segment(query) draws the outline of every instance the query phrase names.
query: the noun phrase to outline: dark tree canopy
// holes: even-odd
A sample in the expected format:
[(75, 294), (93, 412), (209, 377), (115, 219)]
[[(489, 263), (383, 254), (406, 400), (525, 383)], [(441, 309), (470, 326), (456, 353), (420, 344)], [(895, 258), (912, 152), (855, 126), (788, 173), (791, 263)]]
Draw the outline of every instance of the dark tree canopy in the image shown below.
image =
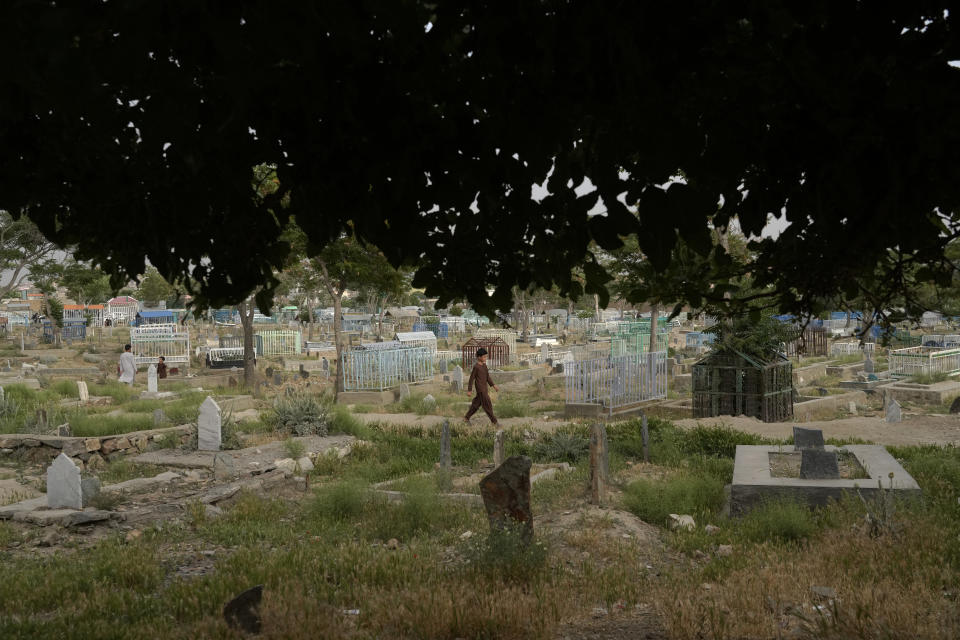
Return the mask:
[[(68, 3), (14, 0), (0, 25), (0, 209), (28, 214), (46, 234), (118, 275), (116, 283), (142, 271), (145, 256), (169, 281), (190, 274), (203, 300), (215, 304), (239, 299), (260, 284), (270, 285), (289, 248), (280, 237), (290, 215), (307, 234), (314, 252), (347, 230), (379, 246), (392, 262), (419, 265), (415, 283), (434, 295), (508, 308), (512, 287), (557, 285), (563, 293), (604, 292), (605, 274), (589, 247), (613, 249), (630, 233), (658, 269), (667, 263), (678, 236), (692, 250), (710, 251), (710, 230), (737, 216), (745, 234), (759, 234), (769, 214), (785, 211), (791, 226), (776, 240), (764, 240), (750, 269), (754, 285), (784, 310), (797, 312), (838, 293), (883, 296), (910, 284), (898, 276), (907, 265), (925, 279), (950, 279), (942, 245), (957, 234), (960, 155), (960, 69), (955, 17), (936, 4), (846, 1), (667, 3), (549, 0), (516, 2), (379, 0), (336, 2), (95, 1)], [(279, 188), (263, 198), (251, 187), (254, 166), (275, 165)], [(530, 189), (551, 171), (548, 198), (533, 202)], [(597, 190), (580, 198), (573, 190), (588, 177)], [(656, 186), (679, 174), (686, 180), (665, 190)], [(587, 216), (601, 196), (607, 214)]]

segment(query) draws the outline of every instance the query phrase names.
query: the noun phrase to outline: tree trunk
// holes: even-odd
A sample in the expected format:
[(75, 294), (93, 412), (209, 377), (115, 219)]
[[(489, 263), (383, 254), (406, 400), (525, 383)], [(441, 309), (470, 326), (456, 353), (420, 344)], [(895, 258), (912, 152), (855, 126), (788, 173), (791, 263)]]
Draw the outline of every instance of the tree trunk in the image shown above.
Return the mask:
[(308, 311), (308, 341), (313, 341), (314, 335), (314, 311), (312, 302), (307, 301)]
[(342, 361), (342, 355), (343, 347), (341, 335), (342, 333), (342, 292), (338, 295), (333, 295), (334, 307), (334, 316), (333, 320), (334, 330), (334, 338), (336, 350), (336, 359), (337, 361), (335, 383), (335, 395), (344, 390), (344, 383)]
[(602, 319), (600, 315), (599, 298), (598, 294), (594, 294), (595, 318), (596, 322), (600, 322)]
[(656, 388), (655, 380), (657, 371), (656, 364), (657, 360), (656, 355), (657, 346), (656, 339), (659, 310), (659, 304), (653, 303), (651, 306), (651, 316), (649, 345), (648, 349), (649, 367), (649, 373), (650, 391), (652, 395)]
[(240, 303), (238, 307), (243, 334), (244, 352), (244, 384), (248, 390), (253, 390), (255, 386), (257, 378), (255, 356), (253, 322), (253, 318), (255, 311), (255, 306), (251, 299)]

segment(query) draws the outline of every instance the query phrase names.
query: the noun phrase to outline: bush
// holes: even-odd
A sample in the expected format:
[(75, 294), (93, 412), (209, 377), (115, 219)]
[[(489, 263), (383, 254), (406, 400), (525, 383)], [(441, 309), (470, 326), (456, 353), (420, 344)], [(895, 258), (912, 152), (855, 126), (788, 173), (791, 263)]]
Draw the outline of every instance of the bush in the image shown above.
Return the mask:
[(276, 431), (282, 434), (291, 434), (299, 436), (317, 435), (322, 436), (327, 435), (330, 418), (329, 406), (317, 396), (301, 392), (279, 395), (274, 401), (272, 415), (268, 418)]
[(817, 526), (813, 515), (807, 507), (794, 501), (787, 500), (768, 501), (754, 509), (741, 520), (739, 528), (741, 535), (745, 540), (754, 542), (773, 541), (789, 542), (796, 541), (809, 537), (815, 533)]
[(646, 480), (638, 480), (627, 487), (624, 496), (624, 503), (627, 509), (648, 523), (662, 525), (666, 523), (670, 513), (689, 514), (699, 519), (720, 512), (724, 503), (724, 482), (714, 477), (701, 474), (693, 475), (677, 475), (660, 481)]
[(541, 541), (528, 543), (524, 541), (522, 526), (518, 525), (504, 529), (491, 531), (488, 535), (470, 539), (462, 550), (468, 569), (497, 578), (509, 583), (523, 584), (531, 582), (533, 578), (547, 566), (547, 549)]
[(79, 393), (76, 381), (70, 380), (58, 380), (52, 384), (50, 388), (61, 396), (67, 398), (79, 398)]
[(533, 456), (539, 461), (554, 462), (563, 461), (575, 464), (587, 456), (589, 449), (589, 442), (587, 438), (573, 432), (559, 431), (546, 436), (533, 447)]
[(358, 438), (368, 438), (370, 435), (370, 430), (362, 421), (358, 419), (343, 405), (331, 405), (329, 413), (329, 419), (328, 432), (335, 434), (345, 434), (352, 435)]

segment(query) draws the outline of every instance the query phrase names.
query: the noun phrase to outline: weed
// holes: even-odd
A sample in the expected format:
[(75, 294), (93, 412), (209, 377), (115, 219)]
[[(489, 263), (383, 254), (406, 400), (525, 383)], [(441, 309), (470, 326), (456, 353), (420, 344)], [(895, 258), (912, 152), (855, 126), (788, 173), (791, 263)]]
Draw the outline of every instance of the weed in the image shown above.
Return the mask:
[(639, 480), (627, 486), (624, 497), (624, 504), (628, 509), (646, 522), (662, 525), (666, 523), (670, 513), (689, 514), (698, 519), (715, 514), (722, 508), (724, 500), (724, 482), (713, 477), (701, 474), (685, 475), (678, 474), (659, 481)]
[(524, 584), (533, 581), (537, 575), (547, 567), (547, 548), (541, 540), (531, 542), (525, 539), (522, 525), (516, 525), (490, 531), (487, 535), (470, 538), (461, 550), (468, 569), (510, 583)]
[(362, 421), (353, 416), (347, 407), (340, 405), (333, 405), (330, 407), (328, 432), (334, 434), (345, 434), (352, 435), (358, 438), (369, 438), (371, 431)]
[(279, 395), (274, 401), (272, 413), (268, 419), (278, 433), (299, 435), (297, 436), (316, 435), (324, 436), (328, 434), (329, 413), (328, 405), (317, 396), (302, 392)]
[(185, 509), (188, 521), (191, 527), (195, 529), (207, 523), (206, 505), (198, 500), (192, 500), (185, 505)]
[(100, 510), (113, 511), (120, 505), (125, 502), (125, 497), (122, 491), (113, 491), (109, 492), (100, 492), (90, 499), (90, 505)]
[(795, 542), (812, 536), (817, 530), (817, 524), (808, 507), (791, 500), (775, 500), (765, 502), (749, 512), (739, 523), (739, 532), (744, 540), (752, 542), (776, 541), (783, 542)]
[(937, 372), (929, 374), (920, 374), (913, 376), (909, 381), (916, 384), (927, 384), (927, 385), (945, 381), (949, 379), (949, 375), (944, 372)]
[(284, 441), (284, 448), (288, 456), (289, 457), (298, 460), (304, 456), (306, 451), (306, 448), (302, 441), (294, 440), (293, 438), (289, 438)]
[(534, 413), (529, 403), (525, 398), (519, 396), (503, 393), (497, 399), (494, 409), (498, 418), (529, 417)]
[(50, 385), (50, 389), (65, 398), (79, 398), (79, 393), (76, 381), (72, 380), (58, 380)]
[(589, 450), (589, 440), (581, 434), (566, 430), (559, 430), (551, 434), (548, 434), (534, 446), (534, 455), (537, 460), (550, 462), (563, 461), (575, 464), (585, 458)]

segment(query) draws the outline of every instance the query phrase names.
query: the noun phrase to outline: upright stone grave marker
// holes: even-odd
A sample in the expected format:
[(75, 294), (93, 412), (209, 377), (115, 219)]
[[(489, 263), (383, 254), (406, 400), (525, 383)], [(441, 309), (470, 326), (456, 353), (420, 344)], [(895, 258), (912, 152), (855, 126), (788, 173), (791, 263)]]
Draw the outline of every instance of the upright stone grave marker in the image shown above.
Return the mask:
[(504, 430), (500, 429), (496, 431), (494, 438), (494, 451), (493, 458), (495, 467), (499, 467), (504, 461), (505, 437)]
[(868, 354), (864, 362), (863, 371), (866, 374), (873, 374), (875, 370), (874, 362)]
[(399, 387), (399, 399), (402, 400), (410, 396), (410, 388), (408, 383), (402, 383)]
[(86, 382), (81, 380), (77, 382), (79, 401), (82, 404), (86, 404), (89, 400), (89, 391)]
[(800, 479), (837, 479), (840, 477), (836, 452), (819, 449), (803, 449), (801, 452), (801, 460)]
[(158, 389), (158, 384), (157, 369), (155, 364), (151, 364), (147, 370), (147, 389), (148, 393), (157, 393)]
[(549, 346), (545, 343), (541, 345), (541, 361), (545, 363), (548, 360), (550, 352)]
[(62, 508), (83, 509), (82, 486), (80, 470), (70, 458), (61, 452), (47, 470), (47, 499), (48, 507), (52, 509)]
[(449, 470), (452, 466), (451, 439), (450, 427), (449, 420), (444, 420), (442, 424), (440, 450), (440, 465), (442, 470)]
[(899, 423), (902, 421), (901, 406), (895, 398), (890, 398), (890, 399), (886, 406), (885, 422), (889, 423)]
[(221, 430), (222, 426), (221, 409), (212, 397), (208, 396), (200, 406), (198, 418), (198, 450), (205, 451), (219, 451), (221, 446)]
[(448, 369), (448, 364), (447, 360), (444, 358), (440, 360), (438, 366), (439, 371), (442, 375), (443, 374), (447, 373)]
[(507, 529), (511, 524), (520, 525), (522, 540), (526, 543), (531, 542), (533, 531), (533, 517), (530, 502), (530, 475), (531, 459), (524, 456), (512, 456), (480, 481), (480, 490), (492, 531)]
[(166, 422), (166, 417), (164, 412), (162, 408), (158, 408), (153, 411), (153, 422), (154, 426), (158, 426)]
[(811, 429), (794, 426), (793, 430), (795, 450), (801, 451), (807, 449), (816, 449), (823, 450), (825, 445), (822, 430), (816, 429)]
[(462, 368), (458, 366), (453, 368), (451, 375), (451, 387), (454, 392), (461, 392), (463, 389), (463, 372)]

